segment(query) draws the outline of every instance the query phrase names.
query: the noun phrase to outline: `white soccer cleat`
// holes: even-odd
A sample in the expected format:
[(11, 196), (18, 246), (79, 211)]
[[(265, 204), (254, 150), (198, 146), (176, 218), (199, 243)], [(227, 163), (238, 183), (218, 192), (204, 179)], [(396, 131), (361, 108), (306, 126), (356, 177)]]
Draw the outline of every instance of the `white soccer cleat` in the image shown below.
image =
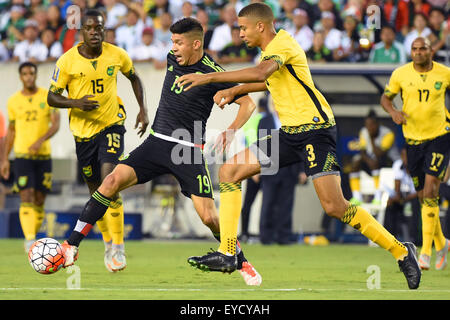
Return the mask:
[(422, 270), (429, 270), (430, 268), (430, 256), (425, 254), (420, 254), (419, 259), (418, 258), (419, 265)]
[(242, 263), (242, 268), (238, 270), (247, 285), (256, 286), (260, 286), (262, 282), (262, 278), (261, 276), (256, 270), (249, 262), (246, 261)]
[(447, 264), (447, 257), (449, 250), (450, 246), (449, 245), (450, 240), (446, 239), (446, 242), (444, 248), (436, 252), (436, 258), (435, 269), (438, 270), (442, 270), (446, 268)]
[(110, 247), (106, 247), (105, 249), (104, 258), (104, 262), (106, 269), (110, 272), (114, 272), (113, 268), (112, 267), (113, 262), (112, 261), (112, 248)]
[(66, 241), (63, 241), (65, 242), (61, 245), (63, 249), (63, 253), (65, 261), (63, 267), (65, 268), (74, 264), (74, 263), (78, 258), (79, 253), (78, 252), (78, 247), (71, 245)]
[(121, 271), (125, 269), (127, 265), (126, 260), (126, 258), (124, 250), (118, 249), (113, 249), (111, 259), (111, 268), (113, 272)]

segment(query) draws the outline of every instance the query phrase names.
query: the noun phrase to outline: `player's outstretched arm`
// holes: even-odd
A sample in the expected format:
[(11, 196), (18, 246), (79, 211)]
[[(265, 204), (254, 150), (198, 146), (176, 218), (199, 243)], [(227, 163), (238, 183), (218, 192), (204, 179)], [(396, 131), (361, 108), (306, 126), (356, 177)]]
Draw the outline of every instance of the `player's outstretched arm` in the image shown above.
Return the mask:
[(241, 97), (235, 101), (240, 107), (235, 119), (228, 127), (226, 131), (222, 132), (217, 139), (213, 149), (221, 153), (228, 148), (232, 141), (237, 130), (241, 128), (248, 120), (251, 116), (256, 108), (256, 105), (251, 97), (247, 95)]
[(89, 111), (99, 108), (99, 103), (95, 100), (90, 100), (90, 98), (96, 97), (93, 95), (86, 95), (80, 99), (70, 99), (62, 95), (62, 92), (53, 92), (51, 87), (48, 93), (47, 99), (47, 103), (52, 107), (59, 108), (78, 108), (84, 111)]
[(10, 122), (8, 126), (7, 133), (3, 145), (4, 147), (2, 151), (1, 149), (0, 170), (1, 175), (6, 181), (9, 177), (10, 173), (10, 164), (8, 158), (9, 155), (12, 149), (15, 139), (15, 135), (16, 131), (15, 128), (15, 124), (14, 122)]
[(260, 82), (258, 83), (249, 83), (236, 86), (227, 89), (221, 90), (216, 93), (214, 97), (214, 101), (222, 110), (226, 104), (233, 102), (236, 96), (244, 95), (249, 93), (254, 92), (266, 91), (267, 89), (265, 82)]
[(141, 80), (138, 75), (134, 72), (130, 72), (127, 76), (131, 83), (133, 90), (135, 96), (138, 102), (140, 110), (137, 116), (135, 125), (135, 129), (139, 128), (138, 134), (141, 138), (146, 131), (149, 124), (149, 121), (147, 111), (144, 87)]
[(274, 72), (278, 70), (279, 66), (276, 61), (270, 59), (263, 61), (256, 66), (234, 71), (216, 72), (204, 74), (187, 74), (180, 77), (176, 80), (177, 85), (180, 87), (184, 86), (184, 92), (194, 87), (211, 83), (257, 83), (263, 82)]

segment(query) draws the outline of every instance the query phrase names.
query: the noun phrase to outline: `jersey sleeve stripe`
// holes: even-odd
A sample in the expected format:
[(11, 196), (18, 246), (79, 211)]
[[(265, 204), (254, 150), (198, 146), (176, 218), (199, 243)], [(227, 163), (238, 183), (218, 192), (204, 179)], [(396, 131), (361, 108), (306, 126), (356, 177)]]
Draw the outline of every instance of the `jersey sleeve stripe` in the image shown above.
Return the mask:
[(302, 86), (308, 94), (319, 112), (324, 121), (328, 121), (329, 120), (327, 115), (323, 110), (321, 105), (319, 101), (314, 93), (311, 88), (310, 88), (299, 78), (295, 72), (294, 68), (290, 64), (286, 64), (286, 66), (288, 70), (292, 75)]

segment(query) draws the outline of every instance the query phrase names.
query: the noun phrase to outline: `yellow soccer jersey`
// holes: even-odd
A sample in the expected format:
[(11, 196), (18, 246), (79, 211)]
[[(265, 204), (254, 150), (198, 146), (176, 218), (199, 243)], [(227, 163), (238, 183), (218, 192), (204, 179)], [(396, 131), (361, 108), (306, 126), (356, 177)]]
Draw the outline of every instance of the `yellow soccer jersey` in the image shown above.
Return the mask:
[(96, 95), (90, 99), (98, 101), (100, 106), (99, 108), (88, 112), (77, 109), (69, 109), (69, 114), (70, 128), (74, 136), (80, 138), (88, 138), (93, 136), (111, 125), (124, 121), (126, 115), (123, 109), (119, 108), (117, 96), (117, 75), (120, 70), (124, 75), (134, 71), (132, 61), (126, 51), (114, 45), (104, 42), (103, 47), (102, 54), (98, 57), (94, 59), (88, 59), (79, 54), (78, 47), (82, 44), (79, 44), (69, 50), (58, 59), (51, 81), (51, 85), (50, 90), (55, 93), (61, 94), (65, 88), (68, 92), (68, 97), (72, 99), (79, 99), (86, 95)]
[(305, 53), (296, 40), (291, 37), (285, 30), (280, 30), (275, 37), (267, 46), (261, 54), (261, 61), (272, 59), (278, 63), (279, 69), (272, 74), (266, 81), (266, 85), (272, 96), (274, 101), (275, 108), (278, 113), (282, 126), (298, 126), (308, 124), (318, 125), (317, 127), (326, 124), (334, 123), (334, 116), (330, 106), (322, 94), (316, 89), (307, 63), (307, 59)]
[(420, 73), (413, 68), (413, 61), (394, 70), (384, 93), (391, 98), (400, 92), (403, 103), (402, 109), (408, 116), (406, 119), (407, 123), (403, 127), (403, 132), (406, 139), (413, 140), (418, 142), (435, 138), (444, 134), (450, 132), (450, 119), (446, 117), (445, 95), (446, 91), (450, 84), (450, 68), (434, 61), (431, 71)]
[[(58, 112), (58, 110), (50, 107), (47, 103), (47, 98), (48, 90), (39, 87), (37, 92), (30, 96), (23, 95), (21, 91), (17, 92), (8, 99), (7, 105), (9, 121), (14, 123), (15, 127), (14, 151), (17, 158), (34, 158), (29, 153), (29, 147), (46, 133), (49, 129), (51, 125), (51, 112)], [(46, 140), (42, 145), (36, 156), (39, 157), (49, 157), (51, 153), (51, 148), (50, 141)]]

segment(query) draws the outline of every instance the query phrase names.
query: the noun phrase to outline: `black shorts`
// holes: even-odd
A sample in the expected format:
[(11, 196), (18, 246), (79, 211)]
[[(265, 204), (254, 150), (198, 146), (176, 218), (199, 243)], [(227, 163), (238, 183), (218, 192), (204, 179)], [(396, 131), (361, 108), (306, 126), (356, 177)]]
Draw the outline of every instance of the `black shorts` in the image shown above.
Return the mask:
[(449, 162), (450, 152), (450, 132), (444, 135), (417, 145), (406, 145), (407, 151), (408, 169), (413, 180), (416, 191), (420, 191), (424, 188), (425, 176), (427, 174), (437, 177), (442, 180), (444, 177)]
[(273, 130), (270, 136), (260, 139), (250, 146), (250, 150), (256, 155), (261, 166), (261, 174), (268, 175), (276, 174), (280, 168), (302, 161), (304, 162), (305, 173), (314, 178), (324, 175), (333, 174), (340, 175), (340, 167), (337, 160), (336, 151), (336, 125), (330, 128), (313, 130), (294, 134), (289, 134), (281, 130)]
[(185, 146), (177, 143), (164, 140), (154, 136), (150, 135), (145, 141), (128, 155), (124, 156), (120, 163), (127, 165), (133, 168), (136, 174), (139, 184), (145, 183), (163, 174), (172, 174), (177, 180), (181, 187), (181, 192), (187, 197), (194, 195), (201, 197), (213, 198), (213, 189), (207, 165), (201, 149), (196, 147)]
[(101, 132), (93, 138), (87, 141), (76, 141), (76, 152), (77, 158), (81, 167), (82, 175), (86, 182), (101, 182), (101, 165), (104, 163), (108, 163), (117, 164), (124, 150), (124, 135), (126, 131), (124, 125), (114, 125)]
[(14, 159), (14, 183), (20, 191), (25, 189), (32, 188), (40, 191), (44, 193), (48, 193), (51, 191), (52, 183), (52, 159), (39, 160), (19, 158)]

